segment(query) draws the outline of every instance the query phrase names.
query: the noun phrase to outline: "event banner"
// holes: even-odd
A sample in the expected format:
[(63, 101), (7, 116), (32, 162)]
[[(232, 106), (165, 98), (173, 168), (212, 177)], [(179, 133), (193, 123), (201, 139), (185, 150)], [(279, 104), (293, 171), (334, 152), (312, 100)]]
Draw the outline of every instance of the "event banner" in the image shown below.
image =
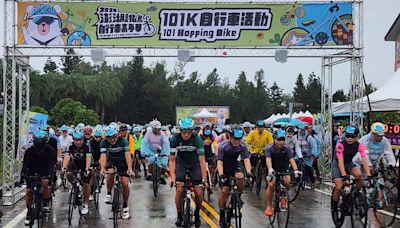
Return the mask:
[(192, 117), (196, 114), (200, 113), (203, 109), (205, 109), (209, 112), (216, 115), (216, 117), (214, 118), (204, 118), (206, 119), (199, 118), (195, 118), (195, 122), (198, 123), (202, 123), (205, 119), (207, 122), (211, 122), (218, 125), (224, 125), (226, 121), (226, 120), (230, 118), (230, 111), (229, 106), (177, 106), (176, 109), (176, 122), (178, 123), (179, 119), (180, 119), (184, 117)]
[(25, 115), (25, 119), (23, 122), (19, 140), (19, 148), (23, 151), (31, 146), (33, 142), (33, 136), (34, 132), (38, 130), (41, 125), (47, 125), (48, 115), (40, 113), (33, 112), (29, 112), (29, 115)]
[(243, 3), (239, 4), (217, 3), (202, 4), (196, 3), (151, 3), (63, 2), (22, 2), (18, 1), (17, 45), (38, 46), (145, 46), (149, 47), (176, 46), (213, 47), (217, 46), (234, 47), (293, 46), (319, 46), (352, 45), (353, 38), (352, 3), (278, 4), (255, 4)]

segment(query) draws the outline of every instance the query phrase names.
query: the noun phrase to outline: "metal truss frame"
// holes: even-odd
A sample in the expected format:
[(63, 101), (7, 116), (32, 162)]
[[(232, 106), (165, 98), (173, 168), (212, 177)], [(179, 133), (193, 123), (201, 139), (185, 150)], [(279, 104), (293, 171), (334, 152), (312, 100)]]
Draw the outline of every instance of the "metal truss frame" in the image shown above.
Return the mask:
[[(260, 47), (232, 47), (224, 46), (207, 48), (191, 46), (173, 47), (141, 46), (97, 46), (85, 47), (67, 46), (62, 48), (56, 47), (40, 47), (20, 46), (16, 45), (16, 30), (17, 20), (16, 15), (17, 9), (16, 5), (18, 1), (14, 0), (4, 0), (4, 6), (3, 19), (4, 23), (3, 80), (4, 104), (3, 129), (3, 205), (12, 205), (23, 196), (24, 192), (22, 188), (15, 187), (14, 183), (19, 179), (21, 157), (20, 150), (21, 145), (16, 146), (17, 141), (16, 136), (21, 134), (17, 130), (17, 123), (21, 126), (23, 122), (27, 120), (27, 114), (29, 110), (29, 76), (30, 72), (29, 59), (36, 57), (54, 57), (67, 56), (64, 48), (74, 48), (76, 56), (90, 57), (92, 48), (100, 48), (105, 50), (105, 57), (131, 57), (137, 55), (136, 48), (142, 48), (142, 57), (171, 57), (176, 58), (179, 50), (186, 49), (190, 50), (193, 57), (217, 58), (261, 58), (274, 57), (277, 50), (286, 49), (290, 58), (321, 58), (321, 110), (323, 133), (322, 153), (325, 159), (324, 168), (330, 169), (333, 155), (332, 148), (332, 80), (333, 66), (339, 64), (350, 61), (351, 67), (349, 77), (351, 85), (351, 123), (362, 125), (362, 118), (355, 113), (362, 112), (361, 98), (363, 91), (362, 75), (363, 61), (363, 0), (301, 0), (297, 1), (287, 0), (193, 0), (157, 0), (152, 3), (180, 3), (184, 4), (203, 3), (224, 4), (228, 3), (269, 4), (319, 3), (342, 2), (351, 2), (353, 6), (353, 45), (349, 46), (321, 47), (282, 47), (278, 46)], [(85, 2), (116, 2), (120, 3), (149, 2), (148, 0), (85, 0)], [(47, 0), (38, 2), (84, 2), (81, 0)], [(33, 2), (33, 0), (20, 0), (20, 2)], [(18, 104), (18, 120), (16, 118)]]

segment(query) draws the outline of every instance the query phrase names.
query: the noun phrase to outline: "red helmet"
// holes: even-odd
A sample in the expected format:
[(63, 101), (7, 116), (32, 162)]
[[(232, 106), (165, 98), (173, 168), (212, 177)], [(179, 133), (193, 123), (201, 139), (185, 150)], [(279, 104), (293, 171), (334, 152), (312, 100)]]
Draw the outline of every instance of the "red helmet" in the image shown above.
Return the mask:
[(89, 126), (86, 126), (83, 130), (84, 135), (91, 135), (93, 132), (93, 128)]

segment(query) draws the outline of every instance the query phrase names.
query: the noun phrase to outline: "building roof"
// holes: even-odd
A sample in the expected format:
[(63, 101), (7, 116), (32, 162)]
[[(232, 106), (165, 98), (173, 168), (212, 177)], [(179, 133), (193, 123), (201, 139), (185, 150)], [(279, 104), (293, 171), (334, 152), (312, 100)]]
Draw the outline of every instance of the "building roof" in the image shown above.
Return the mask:
[(385, 41), (396, 41), (396, 39), (400, 32), (400, 14), (399, 14), (396, 19), (395, 21), (392, 25), (385, 37)]

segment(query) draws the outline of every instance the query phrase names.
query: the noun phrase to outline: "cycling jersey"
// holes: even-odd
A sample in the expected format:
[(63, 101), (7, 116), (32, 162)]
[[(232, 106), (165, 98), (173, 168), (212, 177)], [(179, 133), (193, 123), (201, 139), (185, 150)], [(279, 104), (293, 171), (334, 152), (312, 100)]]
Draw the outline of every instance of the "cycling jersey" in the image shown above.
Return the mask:
[(369, 159), (370, 166), (377, 167), (379, 162), (382, 157), (385, 157), (385, 159), (388, 165), (390, 165), (395, 166), (396, 160), (389, 140), (385, 137), (384, 136), (380, 142), (376, 142), (373, 138), (373, 137), (370, 133), (366, 135), (359, 139), (359, 142), (365, 147), (365, 151)]
[(50, 137), (49, 136), (47, 143), (47, 144), (53, 148), (55, 155), (55, 160), (53, 161), (54, 163), (54, 165), (57, 161), (57, 151), (59, 147), (60, 149), (60, 144), (57, 140), (56, 138)]
[(204, 156), (205, 154), (203, 145), (203, 141), (201, 139), (199, 135), (193, 134), (192, 135), (187, 141), (183, 140), (182, 136), (180, 134), (176, 134), (171, 138), (170, 145), (171, 149), (171, 153), (176, 154), (176, 156), (188, 164), (195, 164), (199, 163), (199, 159), (198, 156)]
[(264, 154), (266, 158), (271, 158), (272, 162), (272, 167), (275, 171), (282, 172), (287, 171), (289, 168), (289, 160), (293, 157), (293, 153), (289, 146), (288, 145), (284, 145), (282, 149), (278, 150), (278, 148), (274, 145), (276, 144), (271, 144), (266, 147)]
[(85, 170), (86, 168), (86, 160), (88, 156), (91, 156), (91, 154), (87, 145), (84, 144), (80, 147), (79, 148), (74, 145), (71, 145), (68, 150), (68, 153), (71, 157), (69, 168), (75, 170)]
[(68, 135), (65, 137), (61, 135), (61, 136), (58, 137), (59, 139), (62, 152), (65, 153), (67, 152), (70, 145), (72, 145), (73, 141), (73, 140), (72, 136)]
[(110, 144), (108, 140), (102, 140), (100, 144), (100, 152), (102, 153), (106, 153), (107, 155), (108, 165), (117, 166), (122, 166), (127, 167), (125, 156), (125, 152), (129, 152), (128, 142), (125, 138), (121, 137), (119, 137), (114, 145)]
[(100, 146), (101, 140), (99, 141), (95, 141), (97, 140), (94, 139), (90, 140), (89, 144), (91, 153), (93, 158), (93, 163), (98, 163), (98, 162), (100, 158)]
[(202, 139), (204, 144), (204, 148), (205, 154), (206, 159), (213, 158), (215, 157), (215, 155), (212, 149), (212, 144), (214, 140), (213, 134), (206, 136), (201, 133), (199, 134)]
[(57, 157), (55, 151), (51, 146), (46, 144), (43, 148), (40, 149), (33, 145), (25, 151), (23, 160), (23, 164), (21, 172), (22, 174), (31, 176), (37, 174), (41, 176), (41, 177), (45, 177), (49, 176), (53, 174), (54, 166), (54, 161)]
[(354, 144), (349, 144), (345, 141), (341, 141), (343, 142), (339, 142), (336, 147), (336, 160), (341, 159), (343, 158), (345, 166), (347, 164), (353, 163), (353, 159), (356, 155), (359, 152), (361, 159), (365, 159), (366, 158), (365, 149), (363, 145), (357, 142), (353, 143)]
[(238, 158), (240, 154), (242, 159), (245, 159), (250, 157), (249, 153), (246, 146), (242, 141), (239, 146), (236, 147), (232, 145), (230, 141), (225, 141), (220, 144), (218, 150), (218, 160), (223, 162), (223, 173), (226, 175), (234, 175), (237, 170), (239, 166)]
[(133, 137), (134, 144), (133, 142), (134, 146), (134, 150), (136, 151), (141, 149), (142, 139), (143, 141), (143, 136), (141, 133), (138, 139), (134, 133), (132, 137)]
[(265, 130), (260, 134), (258, 130), (259, 129), (253, 129), (249, 134), (246, 139), (246, 146), (247, 144), (249, 148), (248, 148), (251, 154), (257, 154), (261, 155), (264, 153), (264, 149), (265, 149), (267, 145), (273, 143), (273, 139), (271, 134), (269, 131)]

